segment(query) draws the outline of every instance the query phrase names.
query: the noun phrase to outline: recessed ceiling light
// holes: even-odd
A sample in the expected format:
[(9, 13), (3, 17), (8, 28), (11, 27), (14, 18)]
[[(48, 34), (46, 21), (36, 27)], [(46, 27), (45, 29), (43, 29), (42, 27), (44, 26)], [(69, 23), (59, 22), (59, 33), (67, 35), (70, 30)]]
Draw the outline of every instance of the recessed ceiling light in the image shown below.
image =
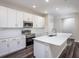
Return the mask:
[(59, 8), (56, 8), (56, 10), (59, 10)]
[(36, 5), (31, 6), (34, 8), (36, 8)]
[(44, 0), (47, 2), (49, 2), (49, 0)]

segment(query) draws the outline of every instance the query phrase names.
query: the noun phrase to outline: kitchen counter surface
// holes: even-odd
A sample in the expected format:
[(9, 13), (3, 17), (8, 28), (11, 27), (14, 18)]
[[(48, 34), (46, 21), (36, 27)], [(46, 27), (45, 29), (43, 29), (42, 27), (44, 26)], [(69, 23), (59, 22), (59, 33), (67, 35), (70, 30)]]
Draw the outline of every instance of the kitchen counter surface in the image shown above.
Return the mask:
[(41, 42), (45, 42), (46, 43), (55, 45), (60, 46), (73, 34), (69, 33), (57, 33), (57, 35), (55, 36), (50, 37), (48, 36), (43, 36), (35, 38), (33, 39)]

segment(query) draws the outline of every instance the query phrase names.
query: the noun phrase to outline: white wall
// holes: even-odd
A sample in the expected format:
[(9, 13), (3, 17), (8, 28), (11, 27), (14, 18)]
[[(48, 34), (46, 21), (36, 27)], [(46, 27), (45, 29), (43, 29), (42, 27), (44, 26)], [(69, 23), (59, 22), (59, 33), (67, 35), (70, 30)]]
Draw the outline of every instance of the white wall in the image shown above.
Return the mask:
[(63, 30), (62, 31), (63, 22), (61, 18), (56, 16), (54, 20), (54, 28), (55, 28), (57, 32), (62, 32)]
[(79, 14), (76, 14), (75, 17), (75, 34), (74, 35), (77, 42), (79, 42)]
[(73, 33), (75, 30), (75, 18), (67, 18), (63, 20), (63, 32), (69, 33)]
[(26, 28), (22, 30), (31, 30), (31, 33), (35, 33), (36, 37), (42, 36), (47, 34), (45, 30), (45, 28)]
[(38, 28), (36, 29), (32, 29), (32, 33), (35, 33), (36, 34), (36, 38), (37, 37), (41, 36), (46, 35), (46, 32), (44, 28)]
[(75, 30), (75, 18), (73, 17), (67, 18), (63, 18), (57, 17), (55, 20), (55, 27), (58, 33), (59, 32), (67, 33), (71, 33), (74, 34), (70, 37), (73, 38), (74, 38)]
[(63, 18), (60, 17), (56, 18), (55, 21), (55, 27), (58, 33), (59, 32), (70, 33), (74, 34), (70, 37), (75, 39), (75, 41), (79, 42), (79, 14), (72, 14), (74, 15), (69, 15), (69, 17), (64, 17), (66, 18), (62, 17)]

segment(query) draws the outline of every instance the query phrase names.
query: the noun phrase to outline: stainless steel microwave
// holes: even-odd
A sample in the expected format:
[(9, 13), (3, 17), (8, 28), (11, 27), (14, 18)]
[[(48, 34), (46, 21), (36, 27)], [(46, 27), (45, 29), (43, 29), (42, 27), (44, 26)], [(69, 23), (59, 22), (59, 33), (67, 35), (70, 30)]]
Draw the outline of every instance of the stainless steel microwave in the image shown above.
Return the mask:
[(23, 27), (26, 28), (32, 28), (33, 26), (33, 22), (25, 21), (23, 21)]

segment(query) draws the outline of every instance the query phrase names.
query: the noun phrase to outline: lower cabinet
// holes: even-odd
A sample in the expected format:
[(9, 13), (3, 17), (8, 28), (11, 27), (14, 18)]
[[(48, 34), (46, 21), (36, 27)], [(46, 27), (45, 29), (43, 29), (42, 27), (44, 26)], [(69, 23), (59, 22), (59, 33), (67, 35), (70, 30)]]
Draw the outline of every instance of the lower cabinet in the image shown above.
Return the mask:
[(8, 54), (12, 53), (21, 49), (25, 48), (26, 46), (25, 42), (27, 42), (24, 40), (27, 40), (23, 37), (17, 37), (15, 38), (3, 39), (0, 40), (0, 57), (5, 55)]
[(8, 45), (8, 40), (4, 39), (0, 40), (0, 56), (2, 56), (6, 54), (8, 54), (9, 49), (7, 48), (9, 48)]
[(10, 38), (8, 42), (9, 46), (9, 53), (11, 53), (15, 51), (17, 51), (18, 47), (17, 49), (17, 39), (16, 38), (12, 38), (11, 40)]
[(19, 38), (18, 36), (17, 41), (17, 46), (18, 50), (23, 48), (26, 47), (26, 41), (24, 37)]

